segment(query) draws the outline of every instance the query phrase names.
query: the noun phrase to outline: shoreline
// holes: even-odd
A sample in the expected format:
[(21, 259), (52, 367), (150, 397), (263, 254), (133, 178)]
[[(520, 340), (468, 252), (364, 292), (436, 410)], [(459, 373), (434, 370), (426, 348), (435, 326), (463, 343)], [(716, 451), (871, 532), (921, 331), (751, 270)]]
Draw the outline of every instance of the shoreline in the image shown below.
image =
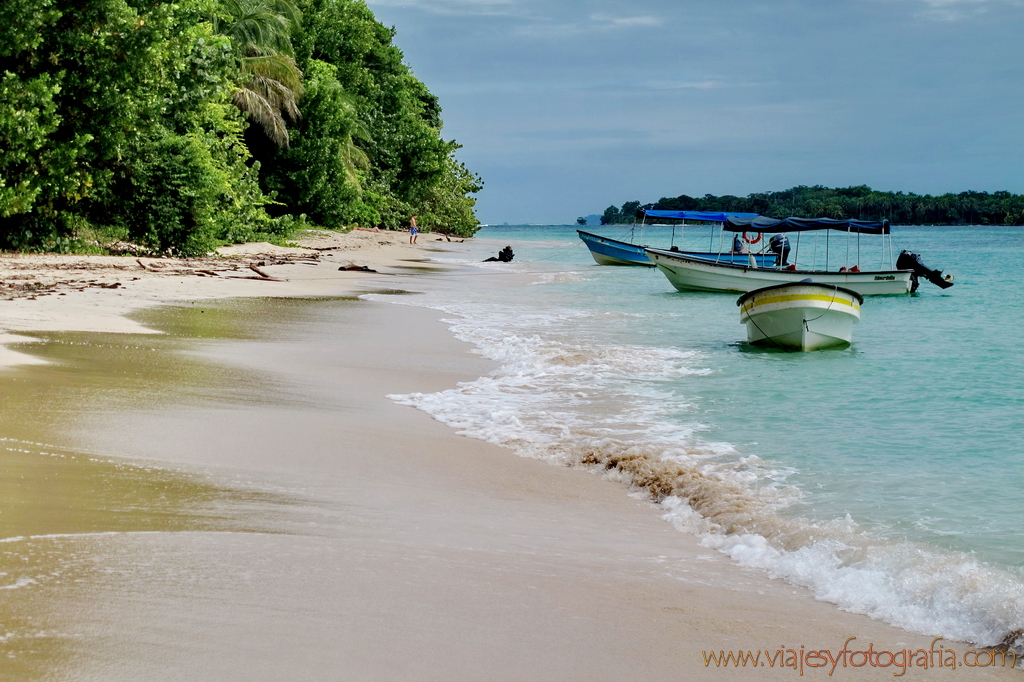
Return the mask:
[[(517, 457), (507, 449), (463, 437), (421, 412), (386, 401), (384, 394), (439, 390), (487, 371), (488, 362), (474, 356), (444, 328), (439, 311), (365, 301), (343, 311), (337, 374), (347, 379), (332, 397), (352, 409), (330, 416), (331, 437), (344, 443), (335, 491), (362, 521), (358, 529), (338, 528), (329, 537), (347, 552), (333, 555), (335, 583), (323, 594), (295, 580), (271, 589), (269, 598), (290, 627), (308, 628), (311, 622), (332, 624), (344, 634), (326, 633), (267, 652), (259, 650), (284, 633), (278, 626), (218, 622), (227, 631), (214, 639), (224, 645), (246, 630), (252, 640), (233, 651), (213, 646), (198, 652), (195, 662), (226, 671), (216, 679), (279, 679), (269, 671), (311, 655), (314, 663), (291, 679), (305, 679), (343, 670), (359, 679), (626, 679), (640, 675), (692, 679), (750, 679), (750, 672), (704, 666), (702, 650), (840, 649), (850, 635), (881, 650), (929, 648), (933, 638), (912, 634), (812, 599), (809, 593), (737, 565), (666, 523), (656, 505), (630, 496), (627, 488), (587, 472)], [(97, 286), (66, 296), (9, 301), (18, 314), (4, 317), (3, 332), (33, 331), (30, 324), (51, 324), (51, 330), (154, 332), (120, 315), (149, 305), (233, 297), (337, 296), (366, 290), (366, 279), (389, 276), (331, 270), (322, 278), (312, 276), (327, 263), (344, 265), (347, 254), (314, 267), (297, 263), (258, 266), (280, 282), (150, 273), (116, 288)], [(318, 475), (325, 441), (281, 461), (274, 449), (232, 446), (231, 427), (195, 422), (200, 410), (167, 417), (168, 436), (185, 423), (196, 423), (196, 433), (156, 440), (143, 455), (187, 466), (210, 464), (202, 445), (224, 465), (239, 470), (289, 471), (298, 476)], [(381, 270), (404, 268), (433, 241), (413, 247), (397, 244), (359, 251), (357, 264)], [(1001, 680), (1015, 671), (947, 668), (934, 675)], [(158, 671), (162, 662), (161, 642), (145, 639), (131, 650)], [(309, 535), (290, 548), (307, 560), (324, 548)], [(759, 666), (757, 677), (782, 680), (796, 670)], [(858, 677), (893, 676), (888, 667), (841, 671)], [(148, 617), (160, 617), (144, 607), (126, 621), (145, 630)], [(238, 603), (248, 602), (252, 585), (226, 592)], [(183, 621), (202, 604), (187, 602), (173, 609)], [(251, 349), (240, 361), (255, 369), (266, 364)], [(127, 679), (137, 670), (108, 651)], [(118, 618), (116, 594), (100, 612)], [(154, 416), (141, 431), (159, 434), (160, 419)], [(117, 425), (97, 424), (100, 444)], [(282, 575), (295, 568), (286, 557), (276, 557)], [(417, 330), (415, 349), (405, 340), (410, 326)], [(309, 611), (287, 612), (292, 598)], [(287, 416), (266, 412), (286, 429)], [(932, 672), (908, 667), (907, 674), (931, 676)], [(970, 647), (945, 642), (960, 653)]]
[(313, 232), (295, 241), (296, 247), (282, 247), (263, 242), (225, 246), (215, 256), (188, 259), (112, 256), (0, 253), (0, 367), (35, 361), (6, 348), (6, 343), (27, 341), (14, 335), (23, 332), (72, 331), (113, 331), (127, 333), (146, 333), (150, 330), (126, 317), (130, 312), (158, 305), (231, 298), (346, 295), (360, 290), (359, 280), (375, 273), (362, 269), (383, 270), (393, 275), (410, 261), (422, 259), (424, 251), (449, 243), (440, 238), (410, 246), (407, 232), (359, 230), (347, 233)]

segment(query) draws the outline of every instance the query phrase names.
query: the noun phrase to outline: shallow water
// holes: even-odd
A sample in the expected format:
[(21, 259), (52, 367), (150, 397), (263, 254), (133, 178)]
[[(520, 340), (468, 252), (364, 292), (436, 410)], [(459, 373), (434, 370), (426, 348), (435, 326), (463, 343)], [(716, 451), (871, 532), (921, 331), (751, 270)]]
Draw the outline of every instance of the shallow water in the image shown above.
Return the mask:
[[(97, 584), (120, 586), (123, 597), (139, 586), (127, 576), (141, 572), (178, 573), (185, 582), (189, 571), (183, 562), (154, 562), (153, 548), (163, 539), (255, 532), (263, 528), (249, 512), (255, 506), (272, 508), (284, 499), (261, 491), (226, 485), (195, 469), (189, 470), (167, 462), (113, 456), (112, 450), (85, 447), (75, 433), (86, 421), (111, 419), (122, 436), (144, 444), (150, 437), (131, 416), (136, 409), (154, 411), (181, 403), (209, 400), (226, 386), (266, 386), (265, 380), (187, 355), (205, 334), (195, 326), (188, 335), (181, 324), (173, 335), (52, 333), (37, 335), (35, 342), (15, 345), (47, 363), (0, 371), (0, 529), (0, 656), (3, 679), (20, 680), (77, 678), (81, 661), (95, 655), (95, 642), (81, 622), (93, 621), (100, 608)], [(125, 549), (138, 540), (151, 546), (138, 552)], [(218, 315), (202, 313), (195, 311), (208, 324)], [(127, 612), (110, 618), (114, 624), (128, 617)], [(117, 562), (103, 562), (102, 556), (119, 557)]]
[[(17, 349), (46, 362), (0, 370), (0, 678), (7, 680), (324, 680), (349, 670), (359, 680), (379, 671), (393, 679), (410, 679), (416, 672), (395, 672), (431, 659), (446, 639), (421, 637), (408, 658), (395, 659), (385, 637), (424, 629), (417, 616), (392, 619), (387, 616), (412, 600), (411, 575), (450, 575), (445, 554), (433, 547), (446, 528), (429, 518), (438, 505), (427, 482), (445, 472), (420, 471), (417, 447), (441, 449), (435, 440), (450, 441), (448, 430), (419, 415), (395, 434), (387, 430), (407, 410), (382, 399), (380, 376), (395, 390), (444, 386), (484, 365), (462, 357), (433, 313), (348, 299), (251, 299), (170, 307), (138, 313), (139, 322), (164, 334), (40, 334)], [(372, 350), (405, 324), (416, 330), (417, 347), (400, 355)], [(422, 569), (431, 550), (440, 556), (431, 572)], [(379, 594), (381, 583), (392, 585), (388, 596)], [(389, 571), (403, 580), (381, 578)]]
[[(512, 264), (479, 264), (475, 284), (401, 302), (445, 309), (456, 334), (502, 365), (498, 373), (439, 394), (396, 396), (470, 435), (511, 447), (522, 455), (599, 468), (643, 485), (664, 505), (668, 519), (740, 561), (812, 589), (819, 597), (913, 630), (994, 645), (1024, 625), (1024, 349), (1019, 263), (1024, 262), (1024, 230), (1010, 227), (895, 227), (895, 248), (919, 252), (927, 265), (955, 275), (956, 286), (943, 291), (924, 281), (917, 295), (867, 298), (850, 348), (812, 353), (785, 353), (748, 347), (732, 294), (676, 292), (655, 268), (596, 266), (570, 226), (503, 226), (482, 229), (472, 260), (511, 244), (517, 256)], [(664, 247), (674, 238), (669, 228), (648, 228), (643, 241)], [(589, 230), (620, 239), (627, 230), (611, 227)], [(689, 249), (712, 244), (690, 233)]]

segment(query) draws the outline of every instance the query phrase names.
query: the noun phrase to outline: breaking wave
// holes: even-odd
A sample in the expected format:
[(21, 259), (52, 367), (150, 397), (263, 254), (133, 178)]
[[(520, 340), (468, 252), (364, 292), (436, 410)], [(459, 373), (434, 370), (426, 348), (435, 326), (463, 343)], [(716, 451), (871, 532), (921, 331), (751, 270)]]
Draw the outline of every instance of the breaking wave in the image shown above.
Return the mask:
[(699, 536), (705, 546), (721, 551), (742, 565), (760, 568), (846, 610), (867, 615), (912, 631), (1024, 652), (1024, 583), (1020, 576), (966, 554), (917, 542), (883, 539), (849, 517), (822, 521), (800, 517), (793, 511), (803, 494), (787, 480), (794, 471), (756, 456), (743, 456), (732, 444), (703, 439), (704, 426), (696, 419), (691, 398), (679, 393), (687, 378), (711, 374), (701, 352), (657, 347), (590, 344), (570, 341), (572, 326), (592, 314), (574, 309), (543, 313), (529, 309), (465, 303), (432, 305), (453, 317), (445, 320), (459, 339), (473, 343), (479, 353), (501, 365), (489, 375), (442, 392), (387, 396), (393, 401), (420, 409), (467, 436), (504, 446), (522, 456), (589, 470), (643, 491), (664, 510), (664, 518), (679, 529)]

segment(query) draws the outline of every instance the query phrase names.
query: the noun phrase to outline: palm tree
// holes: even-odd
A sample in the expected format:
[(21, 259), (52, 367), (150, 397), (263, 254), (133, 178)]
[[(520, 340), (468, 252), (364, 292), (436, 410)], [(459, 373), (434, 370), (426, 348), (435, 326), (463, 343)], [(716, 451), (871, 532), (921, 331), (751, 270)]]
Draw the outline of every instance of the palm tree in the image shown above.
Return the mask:
[(330, 134), (336, 145), (336, 151), (344, 172), (344, 180), (359, 193), (363, 191), (359, 170), (368, 170), (370, 166), (369, 156), (357, 145), (357, 139), (367, 144), (371, 141), (370, 131), (364, 122), (360, 120), (355, 99), (346, 92), (336, 77), (336, 69), (330, 65), (311, 59), (310, 66), (311, 93), (313, 87), (319, 90), (320, 102), (330, 102), (329, 107), (335, 112), (334, 121)]
[(301, 117), (297, 104), (302, 92), (302, 74), (295, 61), (290, 36), (298, 27), (301, 16), (299, 10), (288, 0), (219, 0), (219, 12), (214, 18), (214, 30), (230, 38), (240, 65), (240, 87), (233, 97), (234, 104), (260, 126), (268, 138), (280, 147), (288, 147), (289, 137), (285, 121), (285, 114), (293, 121)]

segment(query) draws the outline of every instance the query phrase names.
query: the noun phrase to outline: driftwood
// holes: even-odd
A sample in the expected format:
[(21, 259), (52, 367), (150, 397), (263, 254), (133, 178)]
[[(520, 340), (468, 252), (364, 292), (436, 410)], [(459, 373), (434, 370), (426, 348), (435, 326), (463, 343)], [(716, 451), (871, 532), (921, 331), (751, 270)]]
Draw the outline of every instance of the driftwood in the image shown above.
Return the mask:
[[(261, 277), (267, 279), (274, 279), (254, 265), (248, 265), (249, 269), (256, 273)], [(260, 264), (263, 264), (262, 260)]]
[[(298, 254), (262, 254), (228, 257), (213, 256), (184, 259), (176, 258), (159, 258), (138, 254), (131, 258), (95, 262), (84, 258), (41, 266), (35, 262), (22, 262), (15, 258), (5, 259), (0, 265), (0, 301), (60, 294), (62, 290), (75, 292), (98, 288), (121, 289), (130, 281), (140, 280), (140, 269), (149, 275), (164, 277), (192, 276), (251, 279), (260, 281), (281, 282), (288, 280), (270, 276), (262, 267), (272, 265), (295, 264), (315, 265), (321, 262), (321, 252)], [(252, 276), (239, 276), (248, 269), (252, 271)]]
[(378, 271), (371, 269), (367, 265), (358, 266), (353, 263), (349, 264), (338, 268), (339, 271), (357, 271), (375, 273)]

